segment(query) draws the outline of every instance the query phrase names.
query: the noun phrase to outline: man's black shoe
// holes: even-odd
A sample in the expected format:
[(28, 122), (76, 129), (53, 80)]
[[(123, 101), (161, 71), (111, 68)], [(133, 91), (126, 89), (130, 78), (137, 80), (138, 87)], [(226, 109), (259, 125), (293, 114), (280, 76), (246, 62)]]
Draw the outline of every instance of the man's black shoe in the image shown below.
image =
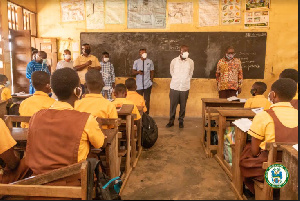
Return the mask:
[(183, 122), (180, 122), (179, 124), (179, 128), (184, 128), (184, 126)]
[(168, 128), (174, 126), (174, 123), (173, 122), (169, 122), (166, 126)]

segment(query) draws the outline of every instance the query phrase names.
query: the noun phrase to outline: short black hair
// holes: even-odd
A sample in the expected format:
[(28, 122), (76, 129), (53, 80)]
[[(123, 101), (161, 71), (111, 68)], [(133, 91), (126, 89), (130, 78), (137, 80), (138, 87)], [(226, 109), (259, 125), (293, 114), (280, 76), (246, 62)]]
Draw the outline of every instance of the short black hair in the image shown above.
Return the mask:
[(44, 51), (38, 51), (38, 52), (41, 56), (42, 57), (48, 58), (47, 57), (47, 53)]
[(56, 96), (61, 100), (65, 100), (69, 98), (70, 98), (73, 93), (75, 88), (79, 86), (80, 80), (78, 75), (77, 72), (70, 68), (64, 68), (54, 71), (54, 72), (51, 77), (51, 87)]
[(226, 53), (229, 49), (236, 49), (234, 47), (230, 45), (231, 46), (227, 46), (225, 50)]
[(6, 75), (2, 74), (0, 74), (0, 82), (2, 82), (8, 79)]
[(273, 91), (277, 94), (280, 100), (284, 102), (290, 102), (296, 94), (297, 88), (297, 83), (293, 80), (289, 78), (280, 78), (272, 84), (271, 89)]
[(84, 46), (89, 45), (91, 44), (85, 43), (80, 47)]
[(128, 92), (127, 91), (126, 85), (121, 83), (122, 84), (118, 84), (116, 85), (114, 90), (116, 94), (124, 93)]
[(146, 48), (142, 48), (138, 51), (140, 52), (143, 51), (147, 51), (147, 49)]
[(136, 80), (133, 78), (128, 78), (125, 82), (125, 84), (127, 88), (127, 89), (131, 91), (136, 89)]
[(93, 90), (96, 90), (102, 88), (104, 83), (103, 82), (102, 74), (101, 74), (99, 70), (93, 69), (89, 70), (85, 75), (86, 84), (89, 86), (87, 87)]
[(32, 54), (38, 53), (38, 49), (37, 49), (33, 47), (31, 47)]
[(267, 85), (263, 82), (256, 82), (252, 85), (257, 89), (257, 93), (261, 95), (267, 90)]
[(107, 55), (109, 56), (109, 53), (105, 51), (105, 52), (102, 53), (102, 56)]
[(36, 71), (32, 73), (31, 78), (33, 87), (38, 91), (40, 91), (48, 84), (50, 84), (50, 75), (47, 73), (43, 71)]
[(279, 77), (282, 78), (288, 78), (293, 79), (297, 84), (298, 82), (298, 71), (295, 69), (291, 69), (292, 68), (288, 69), (284, 69), (281, 73)]
[(65, 49), (64, 52), (67, 51), (71, 54), (71, 51), (69, 49)]

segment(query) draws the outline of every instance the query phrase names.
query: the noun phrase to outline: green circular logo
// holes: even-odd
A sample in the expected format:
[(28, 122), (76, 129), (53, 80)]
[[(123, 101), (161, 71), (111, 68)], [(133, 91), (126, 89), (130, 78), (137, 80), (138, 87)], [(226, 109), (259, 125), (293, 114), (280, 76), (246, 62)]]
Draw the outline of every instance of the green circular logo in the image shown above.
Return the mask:
[(280, 188), (284, 186), (288, 181), (289, 177), (288, 169), (284, 166), (280, 164), (272, 164), (274, 165), (270, 165), (265, 172), (265, 179), (269, 186), (270, 186), (273, 188)]

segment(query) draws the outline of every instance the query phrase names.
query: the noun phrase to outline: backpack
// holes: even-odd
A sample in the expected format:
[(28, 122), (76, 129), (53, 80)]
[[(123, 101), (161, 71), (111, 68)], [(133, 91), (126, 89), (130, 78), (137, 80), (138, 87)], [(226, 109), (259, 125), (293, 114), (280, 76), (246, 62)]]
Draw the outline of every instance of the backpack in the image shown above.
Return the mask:
[(145, 113), (143, 113), (142, 120), (142, 130), (141, 143), (144, 148), (150, 148), (154, 145), (157, 140), (158, 136), (158, 128), (154, 119), (147, 114)]

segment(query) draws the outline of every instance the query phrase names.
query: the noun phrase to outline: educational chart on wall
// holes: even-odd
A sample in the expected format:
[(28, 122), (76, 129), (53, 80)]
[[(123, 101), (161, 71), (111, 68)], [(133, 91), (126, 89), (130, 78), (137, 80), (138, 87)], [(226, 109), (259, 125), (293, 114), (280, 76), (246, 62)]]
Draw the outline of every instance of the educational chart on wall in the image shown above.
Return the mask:
[(125, 0), (106, 0), (105, 3), (105, 23), (108, 24), (122, 24), (124, 23), (125, 13)]
[(219, 24), (219, 0), (199, 0), (199, 26), (218, 26)]
[(85, 13), (84, 0), (62, 0), (60, 1), (61, 9), (62, 22), (82, 21), (85, 20)]
[(166, 27), (166, 0), (128, 0), (128, 17), (127, 24), (128, 28), (135, 29), (135, 28), (140, 29), (148, 29), (157, 28), (162, 29)]
[(267, 9), (270, 8), (270, 0), (246, 0), (246, 10), (250, 10), (259, 8), (263, 8)]
[(86, 28), (89, 29), (104, 29), (104, 4), (103, 0), (85, 0), (86, 6)]
[(172, 24), (185, 24), (192, 23), (193, 21), (193, 2), (189, 2), (175, 3), (171, 2), (173, 3), (168, 3), (168, 15), (169, 23)]
[(265, 11), (261, 10), (263, 11), (259, 11), (249, 12), (250, 11), (245, 12), (245, 16), (244, 20), (245, 28), (256, 28), (254, 27), (261, 28), (267, 28), (269, 25), (269, 11)]
[(221, 9), (222, 9), (221, 16), (222, 25), (226, 25), (239, 24), (241, 23), (241, 0), (222, 0)]

